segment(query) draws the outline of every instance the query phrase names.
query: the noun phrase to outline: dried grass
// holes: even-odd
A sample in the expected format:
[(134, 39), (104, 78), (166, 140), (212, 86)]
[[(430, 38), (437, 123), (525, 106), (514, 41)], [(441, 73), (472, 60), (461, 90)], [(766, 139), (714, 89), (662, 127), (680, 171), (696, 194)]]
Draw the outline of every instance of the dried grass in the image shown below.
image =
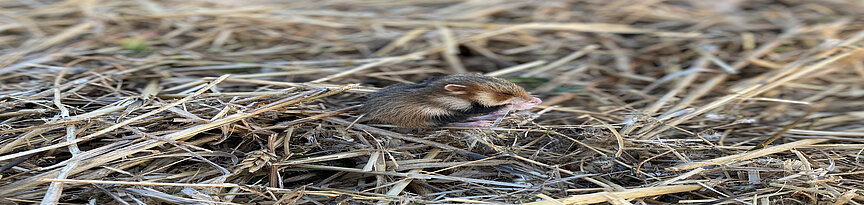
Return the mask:
[[(864, 131), (864, 4), (853, 0), (742, 1), (738, 0), (709, 1), (689, 0), (655, 1), (626, 0), (548, 1), (490, 0), (246, 1), (18, 0), (0, 2), (0, 201), (5, 203), (178, 204), (423, 204), (482, 203), (581, 204), (588, 203), (633, 204), (685, 203), (736, 204), (864, 204), (862, 155)], [(535, 110), (512, 114), (496, 128), (451, 128), (414, 130), (354, 122), (360, 114), (352, 112), (362, 101), (363, 95), (389, 84), (420, 81), (438, 73), (479, 72), (515, 80), (546, 101)]]

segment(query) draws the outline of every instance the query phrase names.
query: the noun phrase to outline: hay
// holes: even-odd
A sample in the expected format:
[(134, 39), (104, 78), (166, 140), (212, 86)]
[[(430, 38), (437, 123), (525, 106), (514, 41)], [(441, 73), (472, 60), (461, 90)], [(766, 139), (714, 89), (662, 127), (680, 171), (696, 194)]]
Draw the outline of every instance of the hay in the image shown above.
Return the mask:
[[(857, 1), (828, 0), (768, 1), (631, 0), (543, 1), (495, 0), (388, 1), (185, 1), (119, 0), (22, 1), (0, 1), (0, 201), (5, 203), (182, 204), (319, 204), (488, 203), (577, 204), (588, 203), (857, 204), (864, 203), (862, 157), (864, 130), (864, 4)], [(524, 86), (546, 101), (534, 110), (512, 114), (497, 127), (411, 130), (355, 121), (364, 95), (386, 85), (423, 80), (438, 73), (475, 72), (507, 78)]]

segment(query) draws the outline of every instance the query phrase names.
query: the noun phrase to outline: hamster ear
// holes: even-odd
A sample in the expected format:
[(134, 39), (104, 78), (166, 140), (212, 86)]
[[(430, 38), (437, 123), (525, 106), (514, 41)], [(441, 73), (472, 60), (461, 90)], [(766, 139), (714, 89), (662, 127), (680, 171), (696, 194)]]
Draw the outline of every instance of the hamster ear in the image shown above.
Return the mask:
[(448, 84), (444, 86), (444, 89), (450, 92), (452, 93), (450, 94), (463, 94), (467, 93), (468, 89), (468, 86), (456, 84)]

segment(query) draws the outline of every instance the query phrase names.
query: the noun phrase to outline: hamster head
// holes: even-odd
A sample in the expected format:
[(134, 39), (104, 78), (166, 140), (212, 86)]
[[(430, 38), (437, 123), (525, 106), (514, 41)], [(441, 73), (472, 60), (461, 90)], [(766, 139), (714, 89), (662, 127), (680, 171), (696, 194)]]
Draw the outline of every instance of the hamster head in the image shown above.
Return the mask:
[(528, 105), (532, 106), (541, 103), (540, 99), (532, 96), (520, 86), (512, 82), (502, 79), (494, 77), (475, 74), (458, 74), (447, 76), (430, 84), (430, 85), (442, 88), (446, 94), (454, 96), (489, 107), (507, 105)]

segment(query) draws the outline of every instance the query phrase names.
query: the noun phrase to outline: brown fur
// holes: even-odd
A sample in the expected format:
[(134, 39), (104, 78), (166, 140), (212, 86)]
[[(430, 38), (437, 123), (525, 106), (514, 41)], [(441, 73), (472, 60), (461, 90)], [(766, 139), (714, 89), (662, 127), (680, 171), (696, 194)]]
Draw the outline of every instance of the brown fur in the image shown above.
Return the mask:
[[(386, 87), (368, 96), (368, 100), (360, 110), (366, 114), (365, 119), (406, 127), (430, 127), (436, 125), (434, 119), (435, 115), (455, 115), (464, 110), (470, 109), (471, 103), (476, 103), (486, 106), (497, 106), (520, 102), (529, 101), (532, 97), (521, 87), (509, 81), (498, 78), (474, 74), (455, 74), (431, 79), (419, 84), (402, 84)], [(449, 91), (444, 87), (450, 84), (466, 86), (456, 93)]]

